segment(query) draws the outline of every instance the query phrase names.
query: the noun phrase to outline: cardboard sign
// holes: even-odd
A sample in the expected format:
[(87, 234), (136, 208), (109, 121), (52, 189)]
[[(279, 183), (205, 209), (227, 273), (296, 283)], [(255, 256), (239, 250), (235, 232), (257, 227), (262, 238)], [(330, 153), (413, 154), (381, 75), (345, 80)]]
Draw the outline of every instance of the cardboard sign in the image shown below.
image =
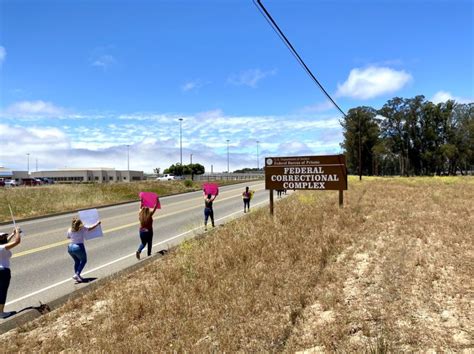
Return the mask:
[[(89, 228), (96, 224), (99, 220), (99, 215), (97, 209), (91, 209), (87, 210), (79, 211), (79, 217), (82, 222), (86, 228)], [(103, 235), (103, 231), (102, 233), (101, 225), (96, 226), (93, 230), (87, 231), (85, 235), (85, 239), (88, 240), (100, 237), (104, 236)]]
[(213, 183), (204, 183), (203, 186), (203, 190), (206, 195), (210, 194), (213, 195), (217, 196), (219, 192), (219, 188), (217, 184)]
[(159, 198), (157, 194), (152, 192), (141, 192), (140, 191), (139, 196), (141, 200), (141, 206), (144, 207), (152, 208), (153, 209), (157, 204), (157, 209), (161, 209), (161, 204), (160, 206)]

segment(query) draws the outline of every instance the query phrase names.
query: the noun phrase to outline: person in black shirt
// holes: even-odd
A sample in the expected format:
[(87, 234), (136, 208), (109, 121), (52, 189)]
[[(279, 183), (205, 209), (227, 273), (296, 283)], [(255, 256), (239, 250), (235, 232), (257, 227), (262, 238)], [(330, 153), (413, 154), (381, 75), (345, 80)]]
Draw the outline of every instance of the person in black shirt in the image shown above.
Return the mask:
[(207, 194), (207, 197), (205, 194), (204, 198), (205, 200), (204, 217), (204, 221), (205, 231), (207, 231), (207, 223), (210, 216), (210, 218), (212, 223), (212, 227), (215, 227), (214, 220), (213, 206), (213, 202), (215, 199), (217, 197), (210, 194)]

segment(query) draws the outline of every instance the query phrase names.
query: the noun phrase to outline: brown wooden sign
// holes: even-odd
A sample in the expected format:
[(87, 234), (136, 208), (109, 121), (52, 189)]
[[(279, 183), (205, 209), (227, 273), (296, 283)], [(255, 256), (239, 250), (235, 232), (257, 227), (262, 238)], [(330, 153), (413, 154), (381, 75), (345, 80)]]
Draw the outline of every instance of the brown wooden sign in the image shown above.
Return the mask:
[(328, 155), (326, 156), (309, 156), (287, 157), (267, 157), (265, 160), (265, 188), (271, 190), (281, 190), (285, 189), (302, 190), (347, 190), (347, 173), (344, 155)]

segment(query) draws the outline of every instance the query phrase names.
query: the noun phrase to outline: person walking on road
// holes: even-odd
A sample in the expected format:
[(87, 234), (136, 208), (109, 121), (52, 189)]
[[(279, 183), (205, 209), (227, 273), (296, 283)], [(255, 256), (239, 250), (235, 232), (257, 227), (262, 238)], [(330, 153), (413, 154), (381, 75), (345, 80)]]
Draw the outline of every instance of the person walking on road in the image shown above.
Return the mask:
[(143, 249), (147, 246), (147, 255), (150, 256), (152, 251), (153, 229), (153, 216), (158, 206), (158, 198), (152, 211), (147, 207), (141, 207), (139, 213), (139, 217), (140, 225), (139, 234), (141, 242), (136, 253), (136, 258), (140, 260), (140, 255)]
[(212, 227), (215, 227), (214, 219), (213, 206), (213, 201), (214, 201), (216, 197), (211, 194), (207, 194), (207, 197), (205, 194), (204, 198), (205, 200), (204, 217), (204, 221), (205, 231), (207, 231), (207, 223), (210, 216)]
[(242, 194), (242, 196), (244, 207), (244, 213), (247, 213), (245, 212), (250, 211), (250, 201), (252, 196), (252, 192), (250, 190), (249, 192), (249, 187), (247, 186)]
[(18, 245), (21, 241), (21, 231), (17, 226), (13, 232), (10, 236), (6, 233), (0, 233), (0, 318), (6, 318), (15, 313), (13, 312), (4, 312), (4, 308), (6, 301), (7, 293), (10, 283), (11, 278), (10, 263), (10, 259), (12, 255), (10, 249)]
[(68, 252), (74, 261), (74, 274), (72, 278), (79, 283), (83, 282), (85, 280), (81, 277), (81, 273), (85, 266), (87, 262), (87, 255), (86, 250), (84, 244), (86, 232), (92, 230), (102, 223), (100, 220), (96, 223), (90, 227), (85, 227), (80, 219), (75, 217), (72, 220), (71, 228), (67, 232), (67, 238), (71, 240), (70, 244), (68, 246)]

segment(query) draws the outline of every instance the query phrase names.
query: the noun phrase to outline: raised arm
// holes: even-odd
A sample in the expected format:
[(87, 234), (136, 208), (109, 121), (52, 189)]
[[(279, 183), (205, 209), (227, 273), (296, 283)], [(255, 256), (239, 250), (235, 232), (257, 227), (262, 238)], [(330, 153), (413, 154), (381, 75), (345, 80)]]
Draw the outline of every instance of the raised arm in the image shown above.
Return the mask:
[(5, 249), (9, 250), (14, 247), (21, 243), (21, 239), (20, 230), (18, 227), (14, 229), (13, 235), (13, 239), (11, 240), (6, 244), (5, 245)]
[(153, 210), (151, 213), (151, 216), (153, 216), (158, 206), (159, 202), (158, 196)]
[(95, 228), (101, 224), (101, 223), (100, 219), (98, 222), (89, 228), (85, 228), (89, 231), (95, 229)]

